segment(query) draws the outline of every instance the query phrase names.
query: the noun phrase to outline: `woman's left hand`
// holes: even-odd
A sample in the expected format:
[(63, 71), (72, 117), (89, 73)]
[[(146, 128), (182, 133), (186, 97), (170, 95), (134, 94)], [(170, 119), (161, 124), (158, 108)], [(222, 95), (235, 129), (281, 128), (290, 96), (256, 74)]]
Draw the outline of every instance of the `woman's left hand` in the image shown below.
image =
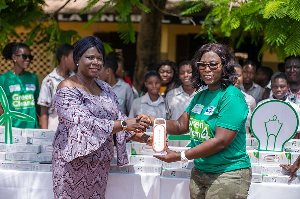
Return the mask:
[(179, 152), (173, 151), (168, 148), (166, 148), (166, 150), (167, 154), (165, 155), (152, 155), (155, 157), (163, 161), (168, 163), (177, 161), (181, 161), (181, 154)]

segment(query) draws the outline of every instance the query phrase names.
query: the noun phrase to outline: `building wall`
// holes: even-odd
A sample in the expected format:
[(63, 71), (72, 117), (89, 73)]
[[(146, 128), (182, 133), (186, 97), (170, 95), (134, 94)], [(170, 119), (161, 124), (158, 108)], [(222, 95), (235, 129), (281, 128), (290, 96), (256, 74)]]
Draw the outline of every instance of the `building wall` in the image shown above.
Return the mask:
[[(161, 59), (169, 59), (176, 62), (176, 51), (177, 45), (176, 40), (177, 35), (182, 35), (197, 34), (202, 30), (200, 25), (195, 26), (191, 25), (169, 24), (162, 24), (162, 30), (161, 53)], [(81, 37), (90, 35), (94, 35), (96, 33), (102, 33), (117, 32), (117, 23), (113, 23), (97, 22), (90, 26), (83, 29), (85, 22), (59, 22), (60, 27), (65, 30), (73, 29), (77, 31)], [(47, 56), (47, 53), (43, 52), (38, 49), (42, 46), (36, 46), (34, 52), (35, 59), (32, 63), (30, 69), (31, 72), (35, 72), (38, 76), (41, 82), (44, 77), (50, 72), (54, 69), (55, 65), (53, 61), (52, 56)], [(279, 62), (276, 55), (272, 54), (268, 52), (264, 52), (262, 59), (262, 66), (268, 66), (272, 68), (275, 73), (277, 70), (277, 65)], [(6, 68), (2, 63), (1, 71), (2, 73), (7, 71), (11, 69), (11, 63), (6, 63)], [(18, 28), (17, 31), (25, 36), (28, 31), (22, 28)], [(133, 26), (136, 32), (138, 31), (138, 23), (134, 23)], [(19, 41), (16, 38), (15, 41)], [(44, 62), (41, 60), (46, 60)]]

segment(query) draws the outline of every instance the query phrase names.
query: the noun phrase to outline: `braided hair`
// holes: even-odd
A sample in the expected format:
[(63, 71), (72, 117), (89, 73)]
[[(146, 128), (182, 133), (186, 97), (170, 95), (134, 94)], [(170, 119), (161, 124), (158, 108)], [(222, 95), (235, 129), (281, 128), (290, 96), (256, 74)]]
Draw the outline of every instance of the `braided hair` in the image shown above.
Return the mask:
[(4, 48), (2, 52), (3, 57), (7, 60), (12, 60), (12, 55), (17, 53), (17, 50), (20, 48), (24, 48), (29, 49), (29, 46), (24, 43), (20, 43), (13, 42), (9, 43), (8, 43)]

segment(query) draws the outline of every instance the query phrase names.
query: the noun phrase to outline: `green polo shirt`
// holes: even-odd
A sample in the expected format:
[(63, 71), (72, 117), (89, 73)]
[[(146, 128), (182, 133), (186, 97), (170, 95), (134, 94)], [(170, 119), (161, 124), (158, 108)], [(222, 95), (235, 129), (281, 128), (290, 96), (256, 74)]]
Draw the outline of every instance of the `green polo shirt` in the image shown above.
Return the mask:
[(216, 126), (236, 131), (238, 131), (237, 135), (234, 140), (230, 143), (228, 147), (219, 152), (207, 157), (196, 159), (194, 161), (195, 166), (200, 172), (207, 173), (220, 173), (238, 169), (250, 167), (251, 166), (248, 154), (246, 152), (246, 133), (245, 124), (247, 116), (249, 110), (244, 97), (240, 90), (231, 85), (224, 90), (220, 88), (214, 91), (204, 90), (197, 94), (195, 96), (185, 111), (190, 114), (189, 127), (191, 142), (191, 147), (195, 147), (200, 144), (209, 139), (215, 137), (215, 132)]
[(38, 121), (37, 117), (36, 112), (35, 102), (39, 95), (39, 84), (37, 76), (33, 73), (25, 71), (23, 75), (16, 75), (9, 71), (0, 76), (0, 85), (3, 89), (7, 97), (9, 105), (10, 110), (19, 112), (24, 113), (36, 119), (32, 122), (22, 121), (11, 117), (13, 127), (24, 128), (38, 128)]

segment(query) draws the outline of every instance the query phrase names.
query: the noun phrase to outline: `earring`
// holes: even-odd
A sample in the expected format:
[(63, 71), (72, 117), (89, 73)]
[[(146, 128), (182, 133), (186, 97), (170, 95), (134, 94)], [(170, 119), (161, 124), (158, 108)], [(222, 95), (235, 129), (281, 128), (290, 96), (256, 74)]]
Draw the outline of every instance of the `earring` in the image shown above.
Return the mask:
[(16, 62), (16, 60), (12, 60), (15, 62)]
[(78, 67), (79, 65), (77, 62), (76, 66)]

